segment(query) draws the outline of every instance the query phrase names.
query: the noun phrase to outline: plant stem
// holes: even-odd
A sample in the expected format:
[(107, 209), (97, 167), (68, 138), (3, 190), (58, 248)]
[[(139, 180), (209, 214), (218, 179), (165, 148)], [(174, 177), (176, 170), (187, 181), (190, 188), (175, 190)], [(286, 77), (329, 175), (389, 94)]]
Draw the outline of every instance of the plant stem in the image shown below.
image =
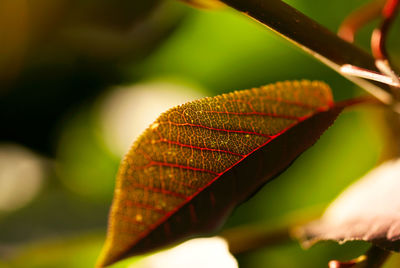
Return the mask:
[(384, 7), (385, 0), (376, 0), (369, 2), (354, 11), (344, 20), (339, 28), (338, 32), (338, 36), (347, 41), (351, 43), (354, 41), (356, 34), (360, 28), (366, 25), (366, 24), (374, 19), (379, 17), (382, 11), (383, 5)]
[(278, 33), (318, 59), (322, 62), (369, 92), (386, 104), (392, 103), (391, 89), (386, 85), (381, 83), (359, 78), (341, 73), (340, 67), (346, 64), (354, 65), (364, 69), (379, 72), (376, 67), (374, 58), (364, 51), (350, 43), (345, 41), (327, 29), (289, 5), (279, 0), (221, 0), (221, 1), (261, 23)]
[(286, 226), (275, 229), (266, 229), (265, 227), (255, 226), (243, 226), (231, 229), (230, 229), (223, 232), (219, 235), (227, 241), (229, 245), (229, 249), (232, 254), (241, 254), (254, 251), (263, 248), (280, 244), (291, 241), (290, 232), (290, 228)]
[(390, 255), (390, 252), (375, 246), (372, 246), (367, 252), (366, 254), (355, 259), (350, 261), (342, 262), (334, 260), (329, 262), (329, 267), (332, 268), (345, 268), (349, 267), (356, 268), (378, 268), (382, 267)]
[(400, 0), (388, 0), (383, 10), (382, 14), (384, 19), (380, 27), (375, 30), (372, 36), (371, 42), (371, 46), (372, 52), (375, 58), (383, 60), (388, 60), (388, 54), (386, 50), (386, 41), (388, 32), (397, 14), (398, 9), (400, 4)]
[(366, 254), (367, 258), (364, 266), (360, 266), (360, 268), (377, 268), (382, 267), (390, 255), (391, 254), (390, 252), (375, 246), (372, 246), (368, 251)]
[(260, 249), (286, 243), (292, 241), (295, 236), (293, 231), (299, 226), (301, 226), (320, 216), (321, 212), (326, 205), (321, 205), (305, 208), (289, 213), (278, 221), (273, 223), (264, 223), (248, 224), (224, 230), (218, 235), (224, 238), (228, 242), (230, 251), (234, 254), (240, 254), (254, 251)]

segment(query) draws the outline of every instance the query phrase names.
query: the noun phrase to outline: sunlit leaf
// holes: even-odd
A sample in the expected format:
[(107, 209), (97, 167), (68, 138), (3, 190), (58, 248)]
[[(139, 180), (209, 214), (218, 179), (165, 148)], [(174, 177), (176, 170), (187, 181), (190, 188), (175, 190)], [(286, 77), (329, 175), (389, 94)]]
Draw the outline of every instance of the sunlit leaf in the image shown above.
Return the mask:
[(363, 178), (352, 185), (339, 196), (327, 209), (321, 219), (311, 223), (302, 228), (297, 231), (298, 236), (305, 240), (304, 245), (309, 246), (321, 240), (334, 240), (342, 243), (353, 240), (362, 240), (372, 242), (379, 246), (389, 250), (400, 251), (400, 197), (399, 193), (400, 185), (400, 160), (388, 162), (373, 170)]
[(324, 131), (330, 126), (342, 109), (333, 105), (332, 95), (328, 86), (320, 82), (301, 81), (279, 83), (255, 89), (239, 91), (210, 98), (203, 99), (175, 107), (163, 114), (150, 126), (134, 144), (120, 166), (114, 198), (110, 216), (108, 234), (104, 249), (98, 263), (99, 267), (105, 266), (125, 257), (146, 252), (181, 241), (186, 238), (215, 231), (232, 211), (234, 207), (245, 200), (267, 181), (281, 172), (300, 154), (314, 143)]

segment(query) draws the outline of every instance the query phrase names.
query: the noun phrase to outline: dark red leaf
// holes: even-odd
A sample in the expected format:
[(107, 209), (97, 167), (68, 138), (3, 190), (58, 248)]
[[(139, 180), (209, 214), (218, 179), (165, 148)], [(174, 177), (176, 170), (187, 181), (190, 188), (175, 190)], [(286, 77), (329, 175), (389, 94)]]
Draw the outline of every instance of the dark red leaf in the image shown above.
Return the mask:
[(98, 267), (106, 266), (128, 256), (144, 253), (195, 236), (207, 234), (219, 228), (231, 211), (269, 180), (277, 175), (290, 165), (298, 155), (315, 143), (320, 136), (333, 122), (342, 109), (333, 105), (332, 95), (328, 86), (320, 82), (301, 81), (303, 82), (284, 82), (249, 90), (245, 90), (192, 102), (173, 108), (160, 116), (142, 135), (134, 144), (122, 162), (117, 179), (115, 194), (110, 216), (108, 235), (104, 249), (98, 263)]

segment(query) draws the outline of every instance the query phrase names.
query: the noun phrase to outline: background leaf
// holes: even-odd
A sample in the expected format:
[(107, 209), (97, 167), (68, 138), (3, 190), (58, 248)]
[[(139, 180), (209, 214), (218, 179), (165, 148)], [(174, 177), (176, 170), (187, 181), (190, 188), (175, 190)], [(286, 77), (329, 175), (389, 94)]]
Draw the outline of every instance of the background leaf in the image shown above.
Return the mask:
[(331, 92), (328, 86), (320, 82), (301, 81), (279, 83), (255, 89), (245, 90), (192, 102), (171, 109), (159, 117), (142, 135), (133, 146), (123, 161), (120, 167), (110, 219), (108, 236), (98, 266), (105, 266), (127, 256), (142, 253), (162, 247), (189, 237), (214, 231), (219, 227), (235, 206), (246, 199), (268, 180), (281, 172), (301, 153), (314, 143), (340, 112), (342, 108), (334, 107)]
[(334, 240), (342, 243), (353, 240), (362, 240), (372, 242), (379, 246), (389, 250), (400, 251), (400, 198), (398, 192), (400, 185), (400, 160), (388, 162), (373, 170), (362, 179), (351, 186), (340, 195), (328, 208), (320, 220), (313, 222), (298, 230), (297, 235), (305, 240), (304, 245), (308, 246), (321, 240)]

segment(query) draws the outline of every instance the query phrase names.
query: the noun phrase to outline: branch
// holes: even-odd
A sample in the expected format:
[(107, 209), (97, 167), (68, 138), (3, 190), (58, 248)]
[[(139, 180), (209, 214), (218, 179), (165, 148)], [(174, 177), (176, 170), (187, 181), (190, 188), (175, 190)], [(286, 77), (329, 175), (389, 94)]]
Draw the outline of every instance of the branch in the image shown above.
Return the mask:
[(223, 237), (228, 243), (230, 252), (233, 254), (241, 254), (254, 251), (263, 248), (273, 246), (291, 241), (290, 230), (291, 230), (290, 226), (286, 226), (278, 228), (265, 228), (265, 226), (254, 225), (248, 225), (234, 228), (222, 232), (219, 236)]
[(254, 251), (260, 249), (274, 246), (292, 241), (293, 241), (293, 231), (296, 226), (300, 226), (317, 218), (320, 214), (324, 206), (320, 205), (301, 209), (290, 213), (283, 218), (273, 224), (267, 223), (247, 224), (222, 231), (218, 236), (223, 237), (228, 242), (229, 246), (230, 252), (236, 255)]
[(356, 268), (378, 268), (382, 267), (390, 255), (390, 252), (375, 246), (372, 246), (365, 255), (363, 255), (353, 260), (345, 262), (342, 262), (335, 260), (329, 262), (329, 268), (345, 268), (349, 267)]
[(353, 44), (355, 36), (359, 29), (364, 26), (369, 22), (379, 17), (382, 11), (384, 4), (384, 0), (376, 0), (369, 2), (351, 13), (343, 22), (339, 28), (338, 32), (338, 36), (347, 41)]
[(322, 62), (364, 89), (386, 104), (392, 104), (393, 100), (390, 87), (380, 82), (344, 74), (340, 68), (344, 65), (352, 65), (365, 69), (379, 72), (375, 65), (375, 61), (373, 57), (364, 51), (350, 43), (343, 40), (327, 29), (292, 7), (280, 0), (221, 0), (221, 1), (261, 23), (295, 44)]

